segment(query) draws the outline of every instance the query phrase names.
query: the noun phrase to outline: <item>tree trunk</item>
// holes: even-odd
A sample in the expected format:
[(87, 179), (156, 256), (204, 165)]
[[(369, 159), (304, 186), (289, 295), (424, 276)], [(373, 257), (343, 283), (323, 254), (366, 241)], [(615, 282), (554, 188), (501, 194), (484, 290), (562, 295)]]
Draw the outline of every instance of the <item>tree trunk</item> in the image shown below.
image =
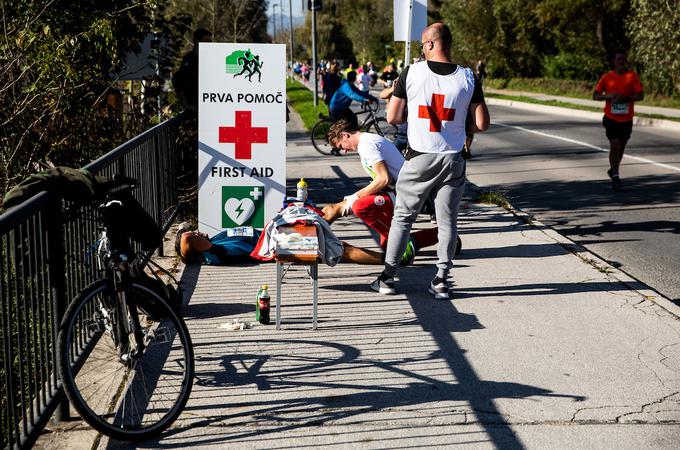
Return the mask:
[(604, 38), (604, 33), (603, 29), (604, 23), (604, 19), (602, 15), (597, 16), (596, 30), (596, 34), (600, 47), (604, 49), (605, 53), (607, 52), (607, 48), (605, 47)]

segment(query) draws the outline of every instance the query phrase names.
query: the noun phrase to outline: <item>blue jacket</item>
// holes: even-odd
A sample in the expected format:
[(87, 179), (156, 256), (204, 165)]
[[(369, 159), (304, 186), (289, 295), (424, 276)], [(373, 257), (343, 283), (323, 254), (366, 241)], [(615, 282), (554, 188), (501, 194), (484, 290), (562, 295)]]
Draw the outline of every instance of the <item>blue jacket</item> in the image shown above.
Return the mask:
[(377, 101), (375, 97), (358, 89), (351, 83), (346, 80), (343, 80), (338, 89), (332, 97), (329, 107), (331, 114), (349, 108), (353, 100), (360, 102), (369, 99)]

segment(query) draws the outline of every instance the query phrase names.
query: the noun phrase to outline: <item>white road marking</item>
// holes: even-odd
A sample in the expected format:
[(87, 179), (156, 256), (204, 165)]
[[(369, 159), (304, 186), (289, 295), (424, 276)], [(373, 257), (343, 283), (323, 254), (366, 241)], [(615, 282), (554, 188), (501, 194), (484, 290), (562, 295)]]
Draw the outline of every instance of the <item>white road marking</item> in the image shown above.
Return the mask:
[[(511, 128), (531, 133), (545, 137), (551, 138), (597, 150), (608, 153), (609, 149), (600, 147), (581, 141), (560, 136), (550, 134), (518, 126), (510, 125), (498, 122), (492, 122), (492, 124), (504, 127)], [(640, 162), (675, 171), (680, 173), (680, 168), (670, 165), (662, 163), (659, 163), (649, 159), (623, 154), (624, 158), (631, 159)]]

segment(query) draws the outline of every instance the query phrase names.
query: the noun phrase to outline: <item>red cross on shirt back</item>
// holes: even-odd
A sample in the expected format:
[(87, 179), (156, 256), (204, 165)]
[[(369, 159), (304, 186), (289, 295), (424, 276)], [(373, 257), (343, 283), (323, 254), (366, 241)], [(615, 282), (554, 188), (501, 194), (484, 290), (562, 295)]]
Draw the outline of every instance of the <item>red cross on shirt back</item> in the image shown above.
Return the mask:
[(252, 144), (257, 143), (268, 143), (268, 127), (252, 127), (251, 124), (252, 111), (235, 111), (235, 127), (219, 127), (219, 132), (218, 141), (221, 143), (235, 143), (235, 159), (252, 159)]
[(429, 132), (441, 132), (442, 122), (445, 121), (452, 121), (455, 116), (455, 109), (451, 108), (445, 108), (444, 103), (445, 95), (441, 94), (436, 94), (432, 93), (431, 105), (419, 105), (418, 112), (418, 117), (428, 119), (430, 120)]

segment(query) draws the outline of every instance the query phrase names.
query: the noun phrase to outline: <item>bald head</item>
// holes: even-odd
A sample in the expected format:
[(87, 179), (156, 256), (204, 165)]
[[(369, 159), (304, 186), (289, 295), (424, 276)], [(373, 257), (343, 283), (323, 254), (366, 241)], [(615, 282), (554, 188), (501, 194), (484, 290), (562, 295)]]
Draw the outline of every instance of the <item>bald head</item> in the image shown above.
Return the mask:
[(450, 51), (452, 43), (452, 37), (451, 32), (448, 26), (440, 22), (431, 25), (426, 28), (423, 32), (423, 40), (429, 40), (437, 42), (440, 44), (442, 50), (448, 54)]
[(450, 62), (451, 54), (452, 37), (450, 29), (444, 23), (436, 23), (427, 27), (422, 33), (421, 42), (422, 53), (426, 60), (431, 61)]

